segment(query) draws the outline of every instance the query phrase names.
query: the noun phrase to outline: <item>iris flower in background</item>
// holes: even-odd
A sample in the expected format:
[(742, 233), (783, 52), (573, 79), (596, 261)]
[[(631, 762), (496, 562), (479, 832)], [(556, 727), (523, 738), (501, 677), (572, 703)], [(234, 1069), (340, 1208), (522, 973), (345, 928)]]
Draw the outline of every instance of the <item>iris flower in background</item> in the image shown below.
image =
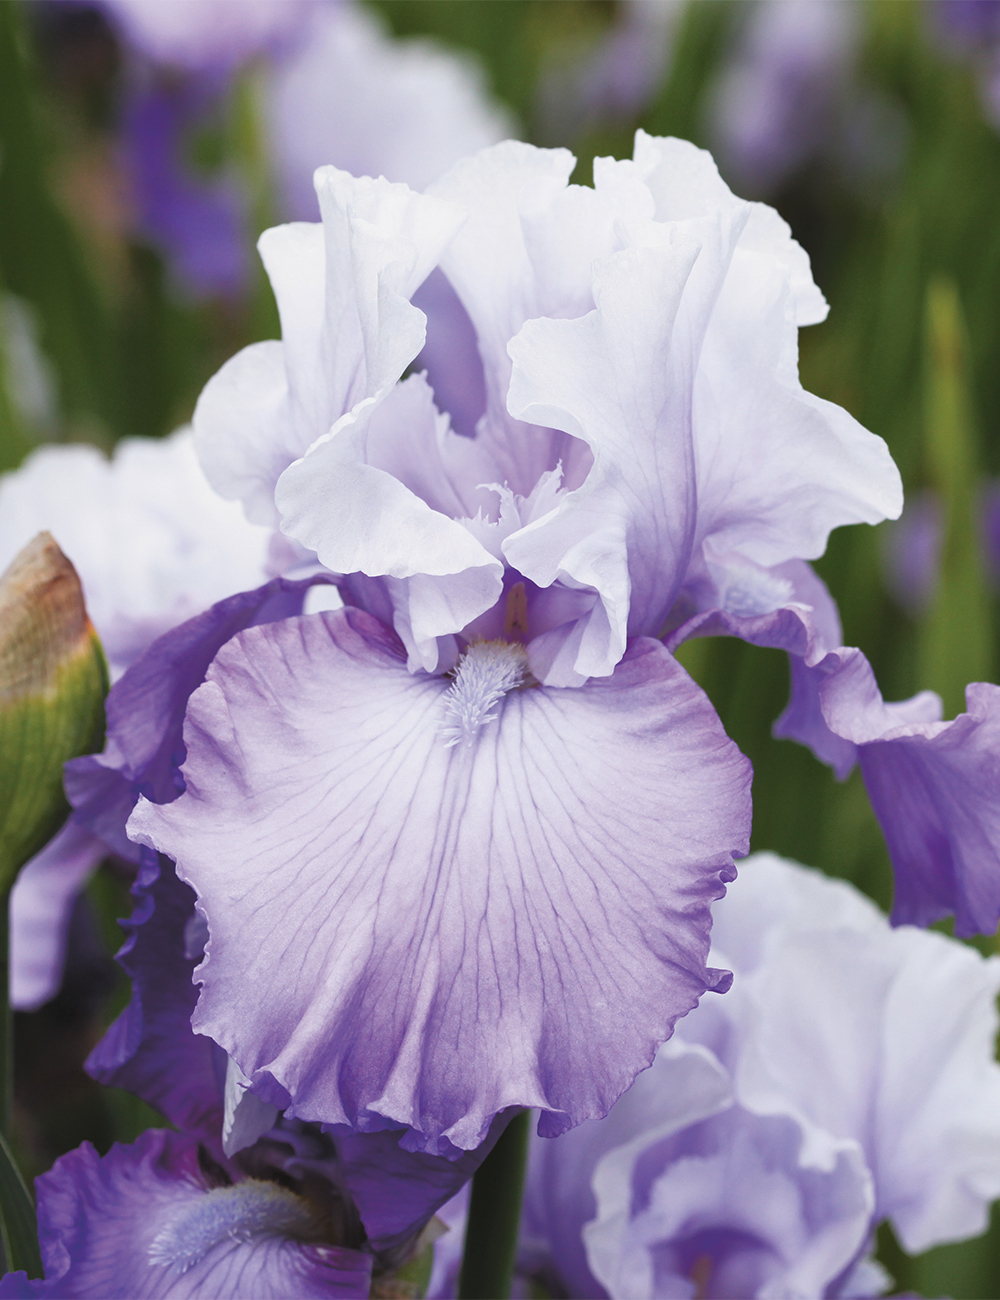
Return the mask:
[[(713, 906), (713, 958), (734, 969), (734, 987), (724, 998), (705, 1000), (679, 1023), (673, 1039), (604, 1120), (588, 1123), (551, 1142), (533, 1141), (522, 1228), (519, 1270), (566, 1295), (641, 1300), (694, 1293), (707, 1297), (856, 1297), (881, 1295), (892, 1281), (869, 1257), (875, 1225), (887, 1219), (910, 1253), (980, 1233), (1000, 1186), (1000, 1069), (994, 1060), (1000, 963), (941, 935), (904, 927), (896, 929), (854, 888), (766, 853), (748, 859), (726, 897)], [(441, 1212), (453, 1229), (438, 1242), (431, 1296), (453, 1296), (466, 1198), (461, 1195)]]
[(489, 103), (475, 64), (428, 41), (393, 41), (375, 15), (346, 0), (263, 0), (249, 4), (105, 0), (104, 6), (127, 51), (122, 118), (122, 156), (141, 234), (164, 252), (176, 277), (193, 294), (233, 296), (246, 289), (251, 218), (248, 179), (233, 158), (216, 171), (197, 164), (196, 155), (209, 134), (231, 135), (235, 78), (254, 67), (261, 140), (281, 215), (314, 219), (317, 209), (309, 178), (317, 165), (331, 162), (362, 174), (381, 175), (423, 187), (457, 159), (510, 133), (506, 115)]

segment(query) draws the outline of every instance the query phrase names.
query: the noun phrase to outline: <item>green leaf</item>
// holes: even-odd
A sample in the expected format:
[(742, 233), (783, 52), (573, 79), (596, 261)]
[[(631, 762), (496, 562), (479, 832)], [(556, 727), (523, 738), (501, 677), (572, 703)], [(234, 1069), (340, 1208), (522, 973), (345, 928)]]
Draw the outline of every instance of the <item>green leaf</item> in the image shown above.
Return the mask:
[(70, 758), (100, 749), (104, 728), (104, 700), (107, 690), (107, 670), (100, 643), (88, 619), (77, 574), (49, 533), (40, 533), (16, 558), (0, 579), (0, 893), (7, 894), (21, 866), (48, 841), (69, 812), (62, 786), (62, 765)]
[(43, 1274), (38, 1242), (36, 1213), (32, 1198), (4, 1137), (0, 1133), (0, 1235), (9, 1272), (25, 1270), (30, 1278), (41, 1278)]
[(941, 693), (947, 717), (964, 710), (964, 688), (968, 682), (991, 680), (993, 664), (990, 602), (982, 571), (978, 489), (978, 442), (970, 392), (965, 328), (955, 282), (939, 276), (930, 282), (926, 295), (925, 456), (927, 479), (942, 504), (942, 531), (939, 571), (934, 600), (919, 633), (920, 684)]

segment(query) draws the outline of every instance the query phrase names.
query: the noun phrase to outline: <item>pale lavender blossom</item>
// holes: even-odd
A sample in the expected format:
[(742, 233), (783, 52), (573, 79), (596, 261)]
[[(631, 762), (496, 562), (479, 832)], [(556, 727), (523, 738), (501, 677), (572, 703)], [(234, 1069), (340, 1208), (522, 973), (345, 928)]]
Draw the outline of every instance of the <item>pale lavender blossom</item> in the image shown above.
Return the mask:
[[(764, 570), (822, 552), (830, 527), (899, 513), (899, 478), (884, 445), (838, 408), (802, 391), (795, 368), (797, 326), (826, 314), (804, 254), (774, 211), (735, 199), (701, 150), (639, 134), (633, 162), (599, 161), (595, 189), (568, 186), (573, 156), (509, 142), (464, 160), (425, 193), (324, 168), (316, 175), (323, 225), (295, 224), (267, 232), (260, 245), (282, 316), (283, 340), (244, 349), (208, 385), (196, 408), (196, 435), (208, 478), (259, 523), (280, 526), (341, 578), (345, 610), (250, 628), (223, 647), (187, 706), (183, 795), (169, 803), (140, 802), (129, 824), (132, 837), (173, 857), (211, 931), (193, 1025), (227, 1050), (260, 1098), (292, 1117), (373, 1131), (406, 1126), (402, 1146), (453, 1156), (479, 1145), (502, 1110), (535, 1105), (547, 1136), (606, 1111), (707, 988), (725, 988), (729, 976), (706, 965), (709, 913), (747, 845), (749, 772), (706, 699), (657, 639), (679, 597), (702, 581), (743, 593), (741, 613), (774, 611), (792, 587)], [(422, 374), (399, 378), (425, 343), (425, 318), (409, 298), (439, 264), (477, 333), (486, 404), (474, 438), (455, 435)]]
[(272, 542), (273, 531), (247, 523), (239, 509), (217, 495), (200, 470), (189, 430), (181, 430), (166, 439), (128, 439), (119, 443), (111, 459), (95, 448), (83, 445), (51, 445), (35, 450), (20, 468), (0, 477), (0, 570), (38, 531), (49, 530), (80, 574), (88, 612), (101, 640), (115, 679), (159, 636), (228, 595), (257, 586), (273, 574), (272, 545), (287, 551), (287, 544)]
[(24, 1273), (9, 1273), (0, 1282), (0, 1297), (105, 1297), (109, 1300), (139, 1300), (167, 1296), (181, 1299), (210, 1296), (218, 1300), (264, 1300), (274, 1296), (363, 1298), (369, 1294), (372, 1255), (329, 1241), (329, 1206), (266, 1176), (249, 1176), (205, 1159), (196, 1137), (151, 1128), (129, 1147), (116, 1143), (103, 1159), (89, 1143), (66, 1155), (37, 1180), (39, 1236), (46, 1276), (44, 1281), (28, 1281)]
[[(876, 1224), (887, 1219), (909, 1252), (976, 1235), (986, 1228), (990, 1201), (1000, 1192), (1000, 1069), (994, 1060), (1000, 963), (939, 934), (889, 926), (885, 917), (852, 887), (766, 853), (748, 859), (725, 899), (714, 905), (713, 956), (734, 969), (734, 987), (724, 999), (705, 1000), (678, 1024), (674, 1037), (605, 1118), (532, 1147), (520, 1249), (520, 1271), (565, 1295), (633, 1300), (699, 1295), (709, 1300), (813, 1300), (880, 1295), (892, 1281), (869, 1256)], [(462, 1225), (462, 1199), (441, 1210), (452, 1231), (438, 1242), (431, 1296), (453, 1296)]]
[(229, 69), (286, 41), (305, 21), (313, 0), (139, 0), (101, 0), (102, 6), (110, 15), (127, 45), (155, 64), (195, 72)]

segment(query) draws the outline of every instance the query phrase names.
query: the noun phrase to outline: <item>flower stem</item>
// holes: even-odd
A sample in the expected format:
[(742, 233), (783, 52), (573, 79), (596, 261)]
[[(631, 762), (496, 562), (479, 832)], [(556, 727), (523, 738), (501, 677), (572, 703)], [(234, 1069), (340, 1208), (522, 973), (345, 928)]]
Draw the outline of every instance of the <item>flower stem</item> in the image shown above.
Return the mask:
[(512, 1119), (473, 1178), (470, 1204), (458, 1290), (459, 1300), (509, 1300), (518, 1244), (521, 1208), (527, 1160), (531, 1115), (530, 1111), (523, 1111)]

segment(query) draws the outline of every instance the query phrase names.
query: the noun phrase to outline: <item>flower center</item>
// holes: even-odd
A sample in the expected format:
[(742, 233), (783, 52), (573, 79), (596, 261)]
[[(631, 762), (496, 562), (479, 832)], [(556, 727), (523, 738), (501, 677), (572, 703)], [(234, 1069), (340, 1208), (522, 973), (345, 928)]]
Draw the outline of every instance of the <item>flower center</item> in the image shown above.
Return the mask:
[(519, 641), (491, 640), (472, 643), (457, 664), (453, 683), (445, 697), (446, 719), (440, 733), (447, 747), (472, 743), (482, 726), (496, 719), (497, 714), (490, 711), (507, 692), (523, 684), (528, 674), (527, 653)]
[(149, 1246), (148, 1255), (152, 1264), (172, 1267), (177, 1272), (182, 1273), (195, 1264), (214, 1246), (228, 1239), (243, 1242), (259, 1235), (308, 1236), (314, 1225), (314, 1216), (308, 1203), (287, 1189), (271, 1182), (247, 1179), (232, 1186), (212, 1189), (201, 1196), (176, 1219), (161, 1230)]

